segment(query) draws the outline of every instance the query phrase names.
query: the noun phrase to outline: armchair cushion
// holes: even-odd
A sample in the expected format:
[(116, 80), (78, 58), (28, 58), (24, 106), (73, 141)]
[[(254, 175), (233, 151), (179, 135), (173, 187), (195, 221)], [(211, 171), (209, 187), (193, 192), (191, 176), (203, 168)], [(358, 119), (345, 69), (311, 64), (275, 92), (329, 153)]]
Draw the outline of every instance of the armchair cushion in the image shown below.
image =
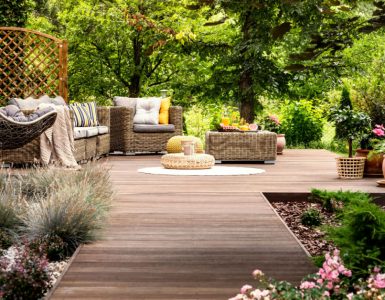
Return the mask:
[(175, 127), (173, 124), (161, 125), (156, 125), (138, 124), (134, 124), (134, 132), (139, 133), (159, 133), (166, 132), (170, 133), (175, 132)]
[(121, 106), (128, 107), (133, 109), (135, 115), (136, 108), (136, 105), (138, 98), (123, 97), (119, 96), (115, 96), (113, 99), (114, 106)]
[(145, 98), (147, 99), (142, 99), (136, 103), (136, 112), (134, 118), (134, 124), (139, 124), (158, 125), (159, 123), (159, 114), (161, 103), (161, 99), (159, 98)]

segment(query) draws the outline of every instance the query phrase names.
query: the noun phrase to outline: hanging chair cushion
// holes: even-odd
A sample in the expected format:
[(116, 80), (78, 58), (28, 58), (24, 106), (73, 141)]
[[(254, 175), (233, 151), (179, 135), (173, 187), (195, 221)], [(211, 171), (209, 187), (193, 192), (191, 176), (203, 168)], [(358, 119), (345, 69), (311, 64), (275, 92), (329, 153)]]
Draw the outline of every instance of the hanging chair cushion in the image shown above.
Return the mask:
[(47, 107), (37, 109), (37, 110), (30, 114), (26, 116), (16, 105), (9, 105), (3, 108), (0, 108), (0, 113), (1, 113), (6, 117), (11, 119), (17, 122), (31, 122), (46, 114), (51, 111), (55, 110), (54, 108), (49, 106)]
[(21, 109), (22, 110), (36, 110), (39, 105), (44, 103), (48, 104), (61, 105), (66, 105), (66, 103), (62, 97), (61, 96), (57, 96), (51, 99), (48, 95), (44, 95), (37, 99), (36, 99), (32, 97), (29, 97), (25, 99), (17, 98), (12, 98), (9, 102), (10, 105), (15, 105)]

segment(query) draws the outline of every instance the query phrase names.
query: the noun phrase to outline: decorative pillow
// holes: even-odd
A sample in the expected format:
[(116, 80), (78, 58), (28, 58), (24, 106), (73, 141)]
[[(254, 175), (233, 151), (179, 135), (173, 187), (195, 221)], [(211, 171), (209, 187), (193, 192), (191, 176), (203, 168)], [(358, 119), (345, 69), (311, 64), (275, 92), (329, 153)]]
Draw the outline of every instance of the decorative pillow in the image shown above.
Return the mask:
[(171, 105), (171, 97), (166, 97), (168, 98), (162, 98), (161, 101), (161, 105), (159, 115), (159, 124), (169, 124), (169, 109)]
[(115, 96), (113, 99), (113, 102), (115, 106), (121, 106), (128, 107), (133, 109), (135, 115), (136, 109), (136, 105), (138, 98), (123, 97), (119, 96)]
[(98, 126), (98, 123), (96, 109), (96, 103), (94, 102), (90, 102), (86, 103), (76, 103), (69, 105), (69, 108), (73, 111), (74, 115), (74, 126), (77, 127), (89, 127)]
[(144, 98), (146, 99), (141, 99), (137, 101), (136, 108), (136, 112), (134, 118), (134, 124), (142, 124), (157, 125), (159, 121), (159, 114), (161, 102), (161, 98)]
[(35, 110), (38, 106), (42, 102), (32, 97), (29, 97), (25, 99), (17, 98), (11, 98), (8, 104), (11, 105), (15, 105), (22, 110)]
[(57, 96), (54, 98), (50, 98), (48, 95), (44, 95), (37, 99), (36, 99), (32, 97), (29, 97), (25, 99), (18, 98), (14, 98), (10, 99), (9, 104), (18, 106), (21, 110), (35, 110), (40, 104), (45, 103), (51, 103), (57, 105), (66, 105), (66, 103), (62, 97), (61, 96)]

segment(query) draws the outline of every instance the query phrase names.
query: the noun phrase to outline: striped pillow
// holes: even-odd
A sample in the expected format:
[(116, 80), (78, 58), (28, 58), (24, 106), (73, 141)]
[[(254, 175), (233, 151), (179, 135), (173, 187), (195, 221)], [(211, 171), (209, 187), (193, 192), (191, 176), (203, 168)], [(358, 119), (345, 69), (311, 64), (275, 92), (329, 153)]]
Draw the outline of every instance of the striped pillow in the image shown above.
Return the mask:
[(74, 115), (74, 126), (77, 127), (89, 127), (98, 126), (99, 124), (97, 118), (97, 114), (96, 103), (94, 102), (90, 102), (86, 103), (76, 103), (72, 104), (68, 107), (73, 111)]

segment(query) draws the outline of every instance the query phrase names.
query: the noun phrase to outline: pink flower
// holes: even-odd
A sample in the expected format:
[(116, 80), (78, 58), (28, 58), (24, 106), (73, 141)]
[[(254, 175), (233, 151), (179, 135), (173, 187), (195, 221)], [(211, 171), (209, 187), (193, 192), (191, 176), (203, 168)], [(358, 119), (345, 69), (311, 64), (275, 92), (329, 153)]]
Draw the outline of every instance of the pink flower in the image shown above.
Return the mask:
[(377, 265), (375, 268), (374, 266), (373, 272), (375, 273), (379, 273), (381, 270)]
[(247, 285), (243, 285), (241, 289), (241, 294), (245, 294), (244, 295), (250, 292), (253, 288), (251, 285), (245, 284)]
[(332, 290), (333, 288), (333, 282), (332, 281), (328, 281), (326, 287), (327, 289)]
[(380, 289), (385, 288), (385, 273), (381, 274), (379, 273), (374, 277), (373, 286), (376, 288)]
[(252, 295), (253, 299), (259, 300), (266, 299), (264, 298), (270, 295), (270, 291), (268, 290), (263, 290), (257, 289), (251, 292), (251, 297)]
[(328, 297), (330, 297), (330, 295), (329, 291), (325, 291), (323, 294), (323, 296)]
[(305, 281), (301, 283), (300, 288), (301, 289), (311, 289), (315, 287), (316, 287), (316, 286), (315, 282), (307, 281)]
[(383, 129), (379, 128), (376, 128), (371, 131), (377, 136), (380, 137), (385, 136), (385, 131)]
[(252, 275), (255, 279), (259, 279), (264, 276), (264, 274), (261, 270), (257, 269), (253, 271)]
[(376, 128), (377, 128), (381, 129), (385, 131), (385, 129), (382, 123), (381, 125), (376, 124), (375, 127)]
[(352, 299), (354, 294), (352, 293), (351, 293), (347, 294), (347, 296), (348, 300), (351, 300)]
[(351, 277), (352, 275), (352, 271), (350, 270), (345, 270), (342, 274), (347, 277)]

